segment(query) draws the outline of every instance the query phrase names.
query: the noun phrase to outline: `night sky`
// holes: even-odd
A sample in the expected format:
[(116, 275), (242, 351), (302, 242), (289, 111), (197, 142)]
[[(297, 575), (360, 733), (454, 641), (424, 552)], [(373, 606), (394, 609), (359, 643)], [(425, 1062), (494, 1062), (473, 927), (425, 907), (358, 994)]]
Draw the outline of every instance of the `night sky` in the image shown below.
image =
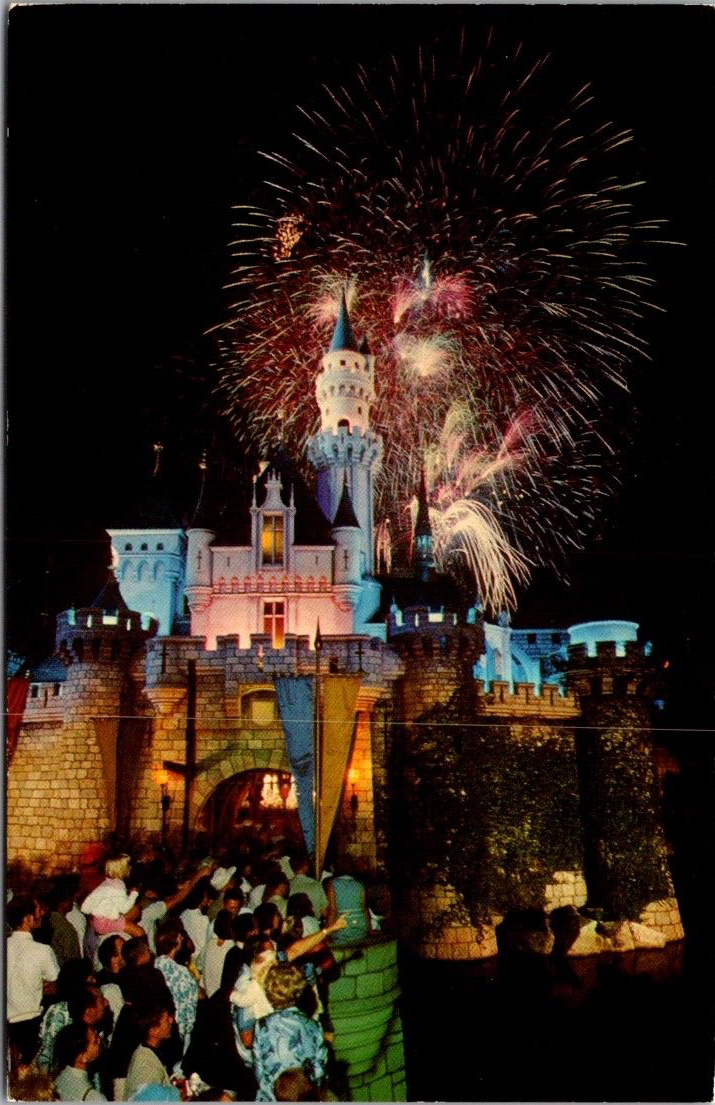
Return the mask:
[(50, 650), (55, 612), (90, 600), (101, 586), (109, 549), (103, 530), (131, 507), (152, 464), (152, 442), (160, 437), (178, 514), (190, 514), (196, 494), (197, 462), (208, 433), (214, 347), (205, 331), (225, 318), (232, 204), (261, 199), (264, 168), (254, 151), (281, 147), (296, 122), (295, 103), (309, 102), (319, 84), (348, 78), (359, 60), (370, 66), (394, 50), (407, 52), (463, 25), (478, 38), (490, 23), (536, 55), (552, 50), (551, 75), (567, 94), (591, 79), (602, 116), (636, 132), (631, 164), (649, 181), (640, 199), (645, 212), (669, 219), (668, 236), (687, 244), (654, 252), (648, 259), (658, 280), (657, 301), (667, 312), (648, 319), (653, 362), (635, 377), (632, 418), (622, 460), (622, 486), (587, 549), (569, 561), (570, 587), (545, 570), (537, 573), (515, 619), (517, 624), (563, 624), (594, 617), (633, 617), (664, 654), (710, 650), (705, 619), (715, 611), (713, 580), (712, 328), (713, 278), (713, 8), (665, 6), (511, 7), (313, 6), (104, 6), (15, 7), (9, 14), (8, 100), (7, 408), (8, 412), (6, 577), (8, 645), (36, 658)]

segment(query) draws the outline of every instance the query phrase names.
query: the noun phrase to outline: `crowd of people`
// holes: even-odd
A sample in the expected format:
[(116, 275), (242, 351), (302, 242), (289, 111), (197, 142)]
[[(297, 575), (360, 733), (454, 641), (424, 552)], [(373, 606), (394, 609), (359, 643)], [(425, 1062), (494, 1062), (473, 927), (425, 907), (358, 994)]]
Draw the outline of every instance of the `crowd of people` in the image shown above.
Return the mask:
[(333, 1100), (329, 984), (340, 974), (332, 948), (361, 942), (383, 924), (388, 910), (384, 892), (369, 888), (345, 866), (314, 879), (306, 852), (255, 839), (232, 855), (178, 861), (161, 849), (148, 848), (131, 857), (130, 849), (86, 855), (79, 871), (39, 884), (9, 887), (6, 917), (8, 930), (6, 966), (9, 1098), (28, 1101)]

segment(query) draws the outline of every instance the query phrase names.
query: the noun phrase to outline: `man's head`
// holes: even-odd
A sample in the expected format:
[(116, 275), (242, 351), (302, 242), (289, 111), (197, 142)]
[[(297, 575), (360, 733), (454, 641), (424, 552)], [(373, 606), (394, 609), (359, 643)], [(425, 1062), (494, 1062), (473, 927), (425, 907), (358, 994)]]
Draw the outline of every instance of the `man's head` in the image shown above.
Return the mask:
[(13, 931), (22, 931), (31, 932), (41, 924), (43, 911), (41, 905), (34, 897), (24, 895), (14, 897), (8, 905), (6, 912), (7, 923)]
[(100, 944), (97, 950), (97, 956), (103, 969), (111, 974), (116, 974), (121, 970), (124, 965), (123, 948), (124, 942), (121, 936), (109, 936)]
[(121, 954), (125, 965), (130, 968), (136, 968), (152, 962), (152, 954), (146, 937), (134, 937), (122, 943)]
[(137, 1029), (143, 1042), (150, 1047), (156, 1047), (171, 1036), (174, 1017), (165, 1004), (157, 1003), (149, 1007), (146, 1007), (137, 1013), (135, 1021)]
[(225, 890), (223, 898), (223, 909), (230, 913), (232, 917), (236, 917), (243, 905), (244, 897), (242, 890), (238, 886), (232, 885)]

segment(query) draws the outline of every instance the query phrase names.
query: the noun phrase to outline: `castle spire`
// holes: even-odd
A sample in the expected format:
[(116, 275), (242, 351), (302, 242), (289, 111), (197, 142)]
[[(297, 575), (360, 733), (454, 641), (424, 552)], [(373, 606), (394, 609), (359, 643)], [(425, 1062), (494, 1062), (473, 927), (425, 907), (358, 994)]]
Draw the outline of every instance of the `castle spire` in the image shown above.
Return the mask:
[(359, 523), (356, 517), (348, 487), (347, 472), (343, 480), (343, 489), (333, 522), (333, 528), (342, 527), (360, 528)]
[(358, 346), (352, 328), (347, 308), (344, 291), (342, 291), (338, 314), (334, 331), (328, 352), (347, 351), (358, 352)]
[(433, 546), (434, 545), (427, 497), (424, 466), (422, 466), (420, 474), (420, 482), (418, 492), (418, 507), (414, 533), (414, 544), (413, 565), (416, 572), (424, 583), (435, 566)]

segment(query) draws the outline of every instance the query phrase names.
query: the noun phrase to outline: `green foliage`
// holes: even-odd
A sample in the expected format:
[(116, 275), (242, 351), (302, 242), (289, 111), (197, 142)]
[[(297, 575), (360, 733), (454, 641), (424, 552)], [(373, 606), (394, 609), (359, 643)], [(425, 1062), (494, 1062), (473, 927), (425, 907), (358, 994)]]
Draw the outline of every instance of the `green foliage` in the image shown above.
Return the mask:
[(599, 725), (579, 739), (585, 823), (588, 842), (587, 869), (591, 901), (601, 906), (606, 919), (637, 919), (647, 903), (673, 894), (657, 807), (649, 744), (641, 736), (647, 721), (637, 700), (629, 705), (620, 698), (594, 702), (590, 721)]
[(462, 894), (472, 922), (477, 925), (508, 909), (543, 906), (545, 888), (556, 870), (580, 868), (582, 854), (577, 772), (572, 731), (552, 726), (527, 723), (464, 725), (475, 717), (474, 704), (468, 691), (457, 692), (446, 706), (434, 708), (422, 717), (409, 751), (410, 772), (415, 782), (408, 812), (417, 844), (406, 857), (413, 878), (428, 881), (438, 875)]

